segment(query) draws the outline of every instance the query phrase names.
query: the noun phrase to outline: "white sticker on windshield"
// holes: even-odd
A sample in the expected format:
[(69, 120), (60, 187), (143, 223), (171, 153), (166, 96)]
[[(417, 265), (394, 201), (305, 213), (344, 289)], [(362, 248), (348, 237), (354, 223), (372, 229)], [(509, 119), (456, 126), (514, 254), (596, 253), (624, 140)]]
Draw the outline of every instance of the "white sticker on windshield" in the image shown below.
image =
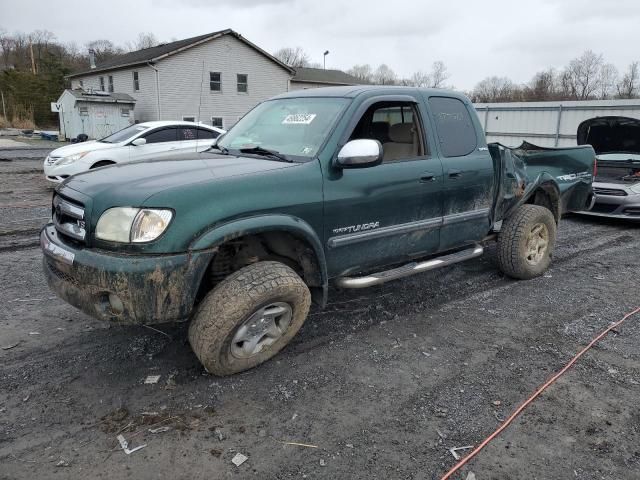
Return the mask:
[(282, 122), (282, 124), (302, 124), (306, 125), (311, 124), (317, 114), (291, 114), (286, 116)]

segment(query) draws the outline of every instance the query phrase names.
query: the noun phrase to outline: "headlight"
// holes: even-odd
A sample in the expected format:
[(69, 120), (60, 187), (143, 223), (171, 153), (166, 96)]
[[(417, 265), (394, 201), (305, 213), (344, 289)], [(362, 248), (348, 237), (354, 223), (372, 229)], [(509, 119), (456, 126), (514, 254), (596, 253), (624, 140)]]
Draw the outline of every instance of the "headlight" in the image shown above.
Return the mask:
[(109, 209), (102, 214), (98, 221), (95, 234), (98, 239), (124, 243), (133, 243), (148, 242), (156, 239), (165, 231), (171, 220), (173, 215), (172, 210), (158, 209), (142, 209), (127, 207), (119, 207)]
[(55, 165), (60, 166), (62, 166), (70, 164), (78, 160), (79, 160), (89, 153), (90, 152), (83, 152), (75, 154), (74, 154), (63, 158), (57, 161)]

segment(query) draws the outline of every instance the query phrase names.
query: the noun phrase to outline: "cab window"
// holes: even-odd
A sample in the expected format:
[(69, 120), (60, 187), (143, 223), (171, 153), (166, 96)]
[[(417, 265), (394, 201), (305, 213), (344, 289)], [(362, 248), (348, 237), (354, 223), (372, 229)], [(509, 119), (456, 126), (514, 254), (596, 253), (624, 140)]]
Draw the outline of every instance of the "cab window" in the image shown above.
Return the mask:
[(350, 139), (374, 139), (379, 141), (383, 148), (383, 163), (387, 162), (411, 160), (424, 157), (427, 150), (422, 130), (422, 124), (415, 104), (408, 102), (378, 102), (369, 107), (355, 127)]
[(463, 102), (455, 98), (443, 97), (431, 97), (429, 100), (430, 109), (435, 120), (436, 130), (443, 157), (456, 157), (468, 155), (475, 150), (477, 143), (476, 132), (469, 113)]

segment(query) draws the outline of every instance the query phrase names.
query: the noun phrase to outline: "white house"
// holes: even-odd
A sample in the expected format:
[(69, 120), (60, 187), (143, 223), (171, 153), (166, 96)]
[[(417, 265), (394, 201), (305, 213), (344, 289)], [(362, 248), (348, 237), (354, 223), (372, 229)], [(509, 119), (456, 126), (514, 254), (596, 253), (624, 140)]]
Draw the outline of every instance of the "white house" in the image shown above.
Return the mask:
[[(318, 86), (322, 83), (316, 73), (314, 82), (308, 81), (308, 74), (295, 80), (296, 71), (231, 29), (221, 31), (164, 44), (128, 53), (98, 65), (90, 70), (69, 75), (72, 89), (95, 90), (128, 94), (136, 100), (135, 112), (137, 121), (162, 120), (186, 120), (199, 121), (226, 129), (230, 127), (243, 115), (261, 101), (301, 85)], [(345, 85), (335, 79), (335, 71), (329, 70), (326, 85)]]

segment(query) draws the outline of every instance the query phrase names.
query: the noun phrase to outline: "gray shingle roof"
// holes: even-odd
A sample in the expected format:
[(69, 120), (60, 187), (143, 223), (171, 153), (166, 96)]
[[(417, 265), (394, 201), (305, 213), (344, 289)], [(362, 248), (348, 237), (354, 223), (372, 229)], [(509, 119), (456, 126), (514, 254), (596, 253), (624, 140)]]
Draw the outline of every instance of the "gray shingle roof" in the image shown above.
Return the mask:
[(355, 77), (340, 70), (299, 67), (295, 69), (295, 74), (291, 81), (298, 82), (321, 83), (333, 85), (356, 85), (364, 83)]
[(70, 78), (132, 66), (148, 63), (152, 63), (166, 56), (173, 54), (200, 43), (228, 34), (232, 35), (269, 58), (291, 72), (293, 70), (268, 53), (247, 40), (238, 33), (230, 29), (226, 29), (185, 39), (163, 44), (157, 46), (131, 52), (100, 63), (96, 68), (75, 73), (67, 76)]
[(134, 103), (137, 101), (128, 94), (112, 92), (112, 93), (99, 91), (98, 93), (76, 89), (78, 90), (66, 90), (78, 100), (83, 101), (113, 103)]

